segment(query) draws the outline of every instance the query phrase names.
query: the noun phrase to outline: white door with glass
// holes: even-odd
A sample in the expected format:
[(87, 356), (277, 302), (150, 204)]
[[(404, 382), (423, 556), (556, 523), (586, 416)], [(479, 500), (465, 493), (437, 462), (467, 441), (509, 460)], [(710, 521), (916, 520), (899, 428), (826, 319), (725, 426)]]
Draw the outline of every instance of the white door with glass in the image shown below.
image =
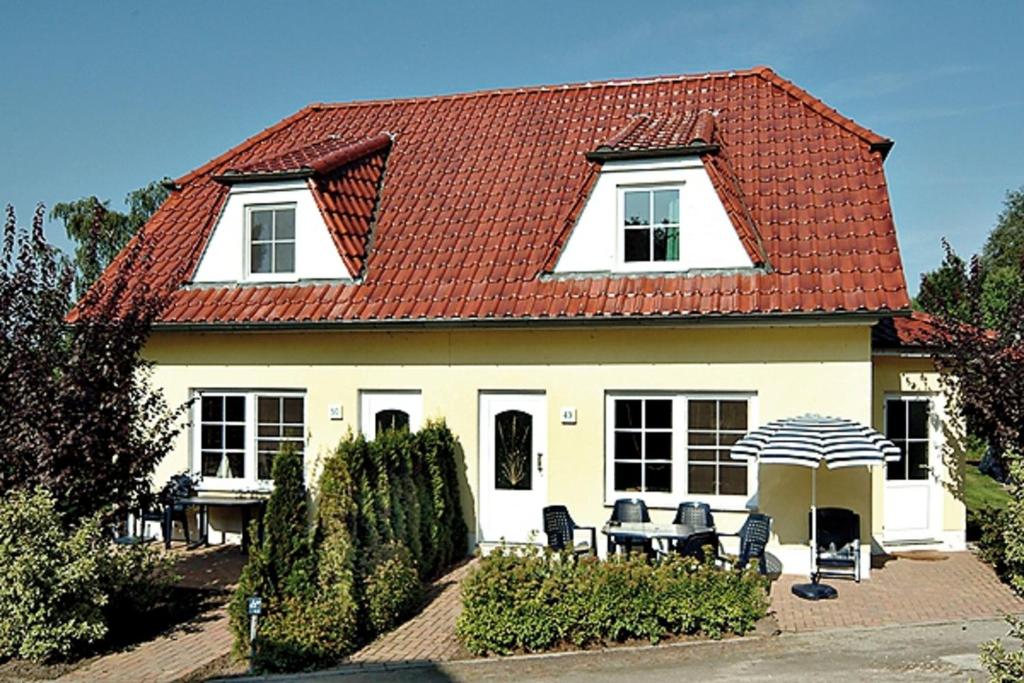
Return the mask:
[(480, 400), (480, 540), (485, 543), (507, 542), (511, 543), (544, 542), (542, 530), (542, 510), (547, 500), (547, 420), (546, 397), (542, 394), (481, 393)]
[(936, 439), (931, 426), (934, 401), (925, 396), (886, 397), (884, 410), (886, 436), (901, 449), (902, 456), (899, 461), (886, 464), (884, 500), (884, 539), (889, 542), (931, 541), (936, 539), (934, 527), (936, 515), (933, 509), (940, 499), (933, 459), (939, 456)]

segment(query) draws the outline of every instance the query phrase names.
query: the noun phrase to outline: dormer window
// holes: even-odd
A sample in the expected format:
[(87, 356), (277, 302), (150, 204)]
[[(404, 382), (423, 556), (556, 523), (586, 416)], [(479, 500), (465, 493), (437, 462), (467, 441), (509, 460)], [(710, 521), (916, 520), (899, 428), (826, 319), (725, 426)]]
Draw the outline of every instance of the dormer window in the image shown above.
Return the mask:
[(257, 276), (290, 275), (296, 273), (295, 204), (259, 205), (246, 207), (248, 243), (249, 274)]
[(620, 188), (622, 247), (623, 262), (630, 263), (679, 262), (680, 214), (680, 187), (653, 187), (649, 188)]

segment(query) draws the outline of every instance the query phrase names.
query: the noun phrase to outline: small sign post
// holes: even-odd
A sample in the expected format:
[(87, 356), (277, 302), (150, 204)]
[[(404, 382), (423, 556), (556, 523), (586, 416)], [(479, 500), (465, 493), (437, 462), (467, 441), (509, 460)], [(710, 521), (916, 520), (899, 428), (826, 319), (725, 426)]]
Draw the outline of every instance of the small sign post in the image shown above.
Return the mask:
[(258, 620), (259, 616), (262, 612), (262, 598), (258, 596), (250, 596), (247, 601), (248, 613), (250, 617), (250, 653), (249, 672), (253, 673), (253, 666), (255, 651), (255, 641), (258, 629)]

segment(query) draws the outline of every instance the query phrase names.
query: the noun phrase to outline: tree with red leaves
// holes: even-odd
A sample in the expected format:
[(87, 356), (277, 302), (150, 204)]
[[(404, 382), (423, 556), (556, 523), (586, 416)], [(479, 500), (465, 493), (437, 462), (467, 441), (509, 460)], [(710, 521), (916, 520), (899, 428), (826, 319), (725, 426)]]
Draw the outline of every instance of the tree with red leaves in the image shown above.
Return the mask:
[(113, 516), (151, 501), (151, 476), (179, 432), (185, 406), (170, 410), (161, 393), (150, 386), (151, 366), (140, 354), (156, 319), (166, 302), (166, 294), (141, 286), (136, 274), (149, 267), (149, 252), (143, 233), (136, 236), (120, 254), (111, 270), (74, 303), (75, 268), (43, 235), (43, 206), (38, 207), (30, 230), (17, 227), (14, 210), (8, 205), (0, 258), (0, 416), (0, 496), (16, 488), (43, 486), (55, 493), (63, 519), (68, 523), (101, 510)]

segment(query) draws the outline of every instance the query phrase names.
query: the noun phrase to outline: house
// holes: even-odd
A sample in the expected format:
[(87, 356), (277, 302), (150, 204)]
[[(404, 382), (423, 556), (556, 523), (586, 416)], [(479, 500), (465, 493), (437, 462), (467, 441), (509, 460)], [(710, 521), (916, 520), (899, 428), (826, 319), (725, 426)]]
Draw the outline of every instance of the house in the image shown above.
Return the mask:
[[(190, 424), (158, 471), (157, 480), (187, 468), (202, 474), (204, 489), (221, 492), (267, 491), (271, 457), (284, 442), (303, 448), (311, 477), (318, 459), (351, 429), (372, 437), (379, 429), (444, 417), (463, 444), (463, 502), (472, 544), (537, 541), (544, 505), (566, 503), (579, 522), (601, 526), (616, 498), (641, 496), (666, 522), (683, 499), (710, 502), (721, 527), (734, 531), (752, 508), (774, 517), (771, 550), (791, 573), (807, 571), (809, 470), (748, 464), (729, 458), (728, 447), (748, 430), (774, 419), (813, 412), (858, 420), (886, 431), (906, 452), (903, 462), (885, 467), (820, 472), (818, 502), (852, 508), (861, 515), (865, 553), (904, 546), (963, 549), (965, 508), (954, 494), (958, 477), (939, 381), (916, 330), (928, 321), (912, 317), (883, 167), (892, 142), (845, 117), (766, 67), (744, 71), (487, 91), (435, 97), (310, 105), (177, 180), (170, 198), (144, 229), (157, 261), (144, 276), (150, 285), (175, 290), (144, 353), (157, 364), (154, 378), (173, 405), (194, 398)], [(239, 521), (226, 513), (213, 519), (214, 529), (236, 533)]]

